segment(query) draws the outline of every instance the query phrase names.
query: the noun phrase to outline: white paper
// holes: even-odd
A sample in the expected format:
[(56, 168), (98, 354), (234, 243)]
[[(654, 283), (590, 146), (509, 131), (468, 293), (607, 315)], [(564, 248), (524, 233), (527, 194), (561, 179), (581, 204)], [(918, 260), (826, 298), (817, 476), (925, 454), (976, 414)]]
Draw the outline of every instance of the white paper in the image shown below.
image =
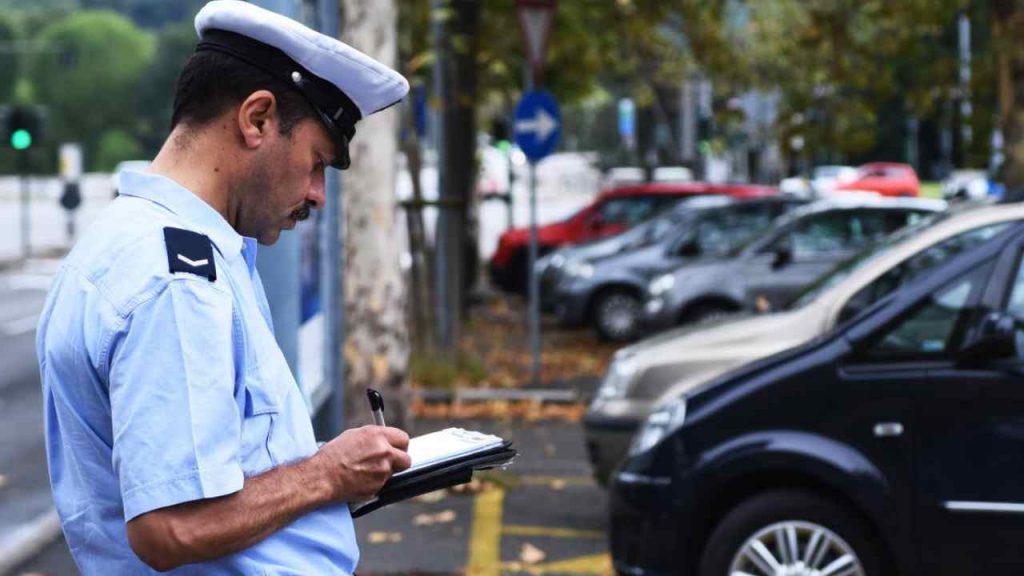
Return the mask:
[(415, 437), (410, 440), (408, 450), (411, 461), (411, 468), (393, 475), (397, 478), (444, 460), (453, 459), (473, 453), (485, 451), (500, 446), (504, 441), (500, 437), (475, 431), (471, 431), (459, 428), (450, 428), (443, 430)]

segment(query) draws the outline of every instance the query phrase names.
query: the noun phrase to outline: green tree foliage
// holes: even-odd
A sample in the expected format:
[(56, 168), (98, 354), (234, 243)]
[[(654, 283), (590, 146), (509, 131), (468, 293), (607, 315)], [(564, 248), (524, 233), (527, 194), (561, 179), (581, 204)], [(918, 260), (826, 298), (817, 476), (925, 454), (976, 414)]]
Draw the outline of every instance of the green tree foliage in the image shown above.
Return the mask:
[(39, 34), (38, 40), (55, 49), (33, 54), (29, 61), (28, 76), (33, 85), (37, 100), (49, 108), (49, 134), (53, 139), (85, 142), (88, 151), (97, 144), (101, 134), (108, 130), (117, 129), (133, 132), (137, 126), (135, 114), (140, 78), (152, 61), (154, 52), (153, 38), (119, 15), (102, 11), (79, 11), (50, 25)]
[(136, 160), (142, 157), (142, 147), (136, 138), (124, 130), (113, 129), (104, 132), (100, 138), (96, 147), (95, 157), (92, 163), (94, 169), (102, 171), (111, 171), (120, 162), (128, 160)]
[[(14, 94), (14, 89), (17, 81), (19, 64), (19, 59), (14, 51), (1, 51), (0, 56), (0, 102), (10, 102)], [(0, 44), (13, 42), (19, 38), (14, 22), (0, 12)]]

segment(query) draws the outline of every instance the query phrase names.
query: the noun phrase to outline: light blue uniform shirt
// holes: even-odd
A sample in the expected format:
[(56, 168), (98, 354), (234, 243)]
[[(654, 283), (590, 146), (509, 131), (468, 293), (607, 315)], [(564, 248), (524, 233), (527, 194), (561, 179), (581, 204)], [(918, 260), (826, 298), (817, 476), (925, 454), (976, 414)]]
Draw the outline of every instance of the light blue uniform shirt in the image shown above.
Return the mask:
[[(222, 496), (242, 490), (245, 479), (279, 465), (310, 457), (317, 449), (306, 404), (274, 339), (268, 304), (255, 266), (256, 240), (241, 237), (210, 205), (168, 179), (151, 174), (124, 173), (120, 193), (70, 253), (54, 281), (39, 326), (36, 343), (44, 391), (47, 452), (52, 489), (68, 545), (81, 571), (86, 575), (145, 574), (154, 572), (133, 553), (126, 538), (126, 522), (146, 512), (180, 503)], [(348, 504), (338, 504), (309, 513), (253, 547), (217, 561), (180, 567), (174, 574), (291, 574), (320, 575), (352, 573), (359, 557)], [(190, 273), (170, 273), (163, 227), (179, 228), (207, 235), (213, 243), (216, 281)]]

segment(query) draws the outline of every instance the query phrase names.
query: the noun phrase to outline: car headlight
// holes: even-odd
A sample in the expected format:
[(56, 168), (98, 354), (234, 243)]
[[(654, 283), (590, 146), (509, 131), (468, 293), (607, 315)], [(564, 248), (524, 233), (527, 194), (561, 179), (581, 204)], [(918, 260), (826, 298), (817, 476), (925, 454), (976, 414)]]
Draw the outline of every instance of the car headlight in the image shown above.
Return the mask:
[(684, 424), (686, 412), (686, 397), (679, 397), (664, 405), (653, 412), (644, 422), (633, 438), (629, 452), (631, 456), (647, 451)]
[(597, 391), (596, 399), (600, 401), (625, 397), (636, 374), (637, 369), (636, 364), (627, 357), (613, 360), (608, 370)]
[(554, 268), (561, 268), (565, 264), (566, 260), (565, 255), (558, 253), (552, 255), (550, 260), (549, 265)]
[(676, 280), (675, 275), (671, 273), (667, 273), (656, 278), (648, 285), (648, 291), (651, 296), (657, 297), (672, 289), (675, 285)]
[(581, 278), (588, 278), (592, 277), (594, 273), (594, 269), (593, 265), (585, 262), (573, 261), (569, 261), (565, 266), (566, 273), (571, 276)]

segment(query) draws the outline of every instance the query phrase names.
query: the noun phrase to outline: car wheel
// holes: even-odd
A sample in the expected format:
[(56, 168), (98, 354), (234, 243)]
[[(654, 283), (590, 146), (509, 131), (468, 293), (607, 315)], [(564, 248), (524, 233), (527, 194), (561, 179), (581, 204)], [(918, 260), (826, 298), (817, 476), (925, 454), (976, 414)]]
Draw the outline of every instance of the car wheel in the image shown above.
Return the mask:
[(698, 306), (686, 313), (683, 320), (684, 324), (698, 324), (716, 320), (734, 314), (735, 310), (727, 308), (723, 306), (711, 304)]
[(599, 295), (593, 307), (595, 328), (600, 338), (613, 341), (625, 341), (636, 337), (639, 332), (642, 307), (640, 299), (634, 295), (623, 291), (610, 291)]
[(876, 539), (857, 517), (845, 508), (827, 499), (811, 493), (799, 491), (773, 491), (752, 498), (740, 504), (726, 515), (711, 534), (702, 556), (699, 576), (775, 576), (779, 575), (810, 576), (880, 576), (882, 564)]

